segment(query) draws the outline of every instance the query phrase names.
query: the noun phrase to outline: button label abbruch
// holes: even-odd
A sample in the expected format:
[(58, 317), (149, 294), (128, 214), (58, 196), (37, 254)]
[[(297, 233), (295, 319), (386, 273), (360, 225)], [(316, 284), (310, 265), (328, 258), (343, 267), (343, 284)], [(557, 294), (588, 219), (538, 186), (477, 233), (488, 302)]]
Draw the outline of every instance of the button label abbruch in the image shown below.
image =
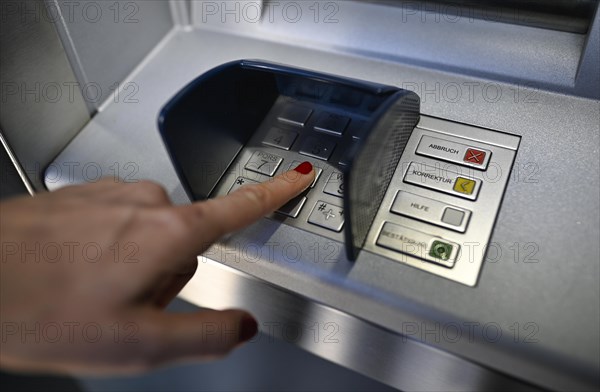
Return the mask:
[(476, 168), (484, 171), (487, 168), (491, 154), (490, 151), (479, 148), (475, 148), (464, 144), (441, 139), (430, 136), (424, 135), (421, 139), (416, 151), (416, 153), (422, 155), (455, 163), (461, 165)]

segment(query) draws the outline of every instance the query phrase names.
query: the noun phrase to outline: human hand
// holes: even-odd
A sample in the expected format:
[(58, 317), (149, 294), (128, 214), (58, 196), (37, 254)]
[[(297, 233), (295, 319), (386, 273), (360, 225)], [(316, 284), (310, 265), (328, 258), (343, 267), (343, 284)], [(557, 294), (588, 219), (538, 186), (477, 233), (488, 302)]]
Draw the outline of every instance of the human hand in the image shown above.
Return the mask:
[(246, 226), (278, 208), (307, 188), (314, 181), (315, 171), (306, 163), (263, 184), (246, 186), (227, 196), (183, 206), (173, 206), (163, 188), (151, 182), (128, 184), (105, 180), (92, 184), (67, 187), (52, 193), (0, 202), (0, 229), (2, 256), (0, 268), (0, 312), (2, 328), (0, 367), (20, 371), (79, 373), (125, 373), (144, 370), (177, 360), (214, 358), (224, 355), (257, 332), (257, 323), (251, 315), (241, 310), (211, 311), (178, 314), (161, 311), (192, 277), (197, 267), (197, 256), (223, 235)]

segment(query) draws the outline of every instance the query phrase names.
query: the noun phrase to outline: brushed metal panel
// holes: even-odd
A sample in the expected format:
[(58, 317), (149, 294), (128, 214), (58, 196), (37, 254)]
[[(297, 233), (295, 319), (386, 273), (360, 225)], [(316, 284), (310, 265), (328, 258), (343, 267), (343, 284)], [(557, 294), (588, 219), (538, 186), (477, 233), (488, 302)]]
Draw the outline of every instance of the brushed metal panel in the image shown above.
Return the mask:
[[(323, 0), (302, 2), (283, 0), (262, 3), (263, 15), (259, 22), (254, 16), (256, 5), (238, 1), (234, 3), (201, 1), (192, 1), (192, 22), (195, 27), (225, 32), (232, 32), (249, 37), (287, 42), (299, 47), (350, 53), (387, 62), (400, 62), (437, 70), (510, 83), (526, 84), (549, 90), (598, 98), (598, 94), (584, 88), (574, 88), (580, 58), (584, 49), (586, 35), (505, 23), (492, 16), (484, 19), (473, 18), (473, 9), (478, 6), (468, 5), (463, 12), (457, 11), (457, 3), (441, 8), (426, 2), (399, 2), (393, 6), (359, 1), (344, 1), (334, 2)], [(515, 11), (513, 18), (527, 18)], [(409, 82), (421, 82), (414, 80), (405, 80)]]
[(200, 257), (198, 272), (180, 294), (182, 298), (198, 306), (218, 309), (237, 308), (247, 309), (257, 317), (261, 331), (267, 335), (293, 343), (310, 352), (404, 391), (496, 391), (500, 390), (535, 391), (539, 389), (519, 380), (503, 375), (419, 342), (413, 338), (395, 333), (317, 302), (311, 301), (211, 260)]
[[(375, 255), (363, 255), (352, 265), (336, 252), (330, 258), (320, 237), (267, 220), (237, 234), (221, 245), (225, 261), (235, 268), (275, 285), (390, 330), (397, 330), (401, 322), (446, 323), (452, 321), (502, 325), (504, 338), (498, 342), (438, 341), (428, 336), (419, 337), (422, 342), (494, 369), (552, 389), (594, 389), (598, 382), (600, 341), (599, 244), (600, 181), (597, 148), (600, 142), (600, 103), (596, 101), (442, 72), (340, 52), (295, 47), (285, 43), (205, 31), (175, 31), (130, 79), (138, 83), (144, 93), (138, 105), (110, 104), (95, 118), (55, 161), (54, 165), (64, 168), (70, 162), (98, 162), (109, 176), (112, 165), (136, 162), (138, 170), (133, 177), (154, 179), (166, 186), (173, 200), (180, 203), (188, 201), (176, 177), (158, 133), (155, 119), (161, 106), (184, 85), (200, 74), (219, 64), (239, 58), (258, 58), (402, 87), (410, 81), (433, 91), (422, 95), (422, 114), (522, 136), (514, 167), (491, 239), (503, 252), (486, 259), (477, 288), (466, 287)], [(269, 242), (301, 244), (306, 258), (294, 261), (283, 258), (245, 263), (236, 245)], [(73, 177), (47, 178), (48, 187), (54, 188), (87, 180), (79, 166)], [(534, 343), (523, 343), (524, 325), (530, 321), (538, 326)], [(460, 87), (460, 97), (449, 97), (435, 85)], [(498, 97), (492, 102), (485, 92), (487, 86), (497, 89)], [(515, 343), (510, 328), (518, 322), (519, 342)], [(321, 246), (320, 260), (313, 259), (315, 243)], [(530, 255), (529, 245), (537, 246), (537, 253)], [(222, 293), (224, 301), (231, 297), (229, 293)]]
[(78, 88), (78, 81), (73, 72), (51, 18), (46, 15), (43, 1), (28, 0), (20, 2), (7, 2), (2, 4), (2, 22), (0, 26), (0, 82), (2, 94), (0, 109), (0, 123), (5, 139), (35, 190), (40, 191), (44, 189), (42, 178), (45, 168), (89, 120), (88, 111)]
[(59, 0), (48, 0), (48, 7), (61, 16), (57, 24), (69, 58), (82, 85), (83, 96), (93, 114), (106, 101), (125, 101), (134, 104), (139, 100), (139, 86), (134, 83), (123, 83), (123, 81), (145, 57), (172, 28), (174, 24), (169, 1), (132, 1), (128, 0), (110, 1), (83, 0), (79, 1)]

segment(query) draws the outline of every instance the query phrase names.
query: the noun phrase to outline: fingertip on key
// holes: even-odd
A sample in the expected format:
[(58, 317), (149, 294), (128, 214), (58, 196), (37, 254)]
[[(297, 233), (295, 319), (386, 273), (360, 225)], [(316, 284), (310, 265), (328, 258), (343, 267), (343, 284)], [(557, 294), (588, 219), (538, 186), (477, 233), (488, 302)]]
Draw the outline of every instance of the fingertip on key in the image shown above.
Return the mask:
[(306, 175), (312, 172), (313, 170), (313, 165), (309, 162), (306, 161), (302, 163), (295, 168), (294, 171), (298, 172), (304, 175)]

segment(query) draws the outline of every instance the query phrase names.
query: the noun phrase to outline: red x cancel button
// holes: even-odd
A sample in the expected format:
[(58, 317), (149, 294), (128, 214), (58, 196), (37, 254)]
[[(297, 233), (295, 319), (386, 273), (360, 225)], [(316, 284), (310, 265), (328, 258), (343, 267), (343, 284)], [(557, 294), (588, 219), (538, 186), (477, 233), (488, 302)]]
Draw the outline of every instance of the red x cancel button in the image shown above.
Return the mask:
[[(453, 138), (449, 140), (445, 138), (440, 138), (427, 135), (423, 135), (416, 151), (417, 154), (458, 164), (459, 165), (472, 167), (479, 170), (486, 170), (488, 164), (493, 151), (476, 146), (460, 143), (458, 138)], [(464, 140), (468, 143), (470, 141)]]
[(464, 157), (464, 161), (470, 163), (479, 165), (483, 165), (485, 161), (486, 153), (485, 151), (469, 148), (469, 150), (468, 148)]

